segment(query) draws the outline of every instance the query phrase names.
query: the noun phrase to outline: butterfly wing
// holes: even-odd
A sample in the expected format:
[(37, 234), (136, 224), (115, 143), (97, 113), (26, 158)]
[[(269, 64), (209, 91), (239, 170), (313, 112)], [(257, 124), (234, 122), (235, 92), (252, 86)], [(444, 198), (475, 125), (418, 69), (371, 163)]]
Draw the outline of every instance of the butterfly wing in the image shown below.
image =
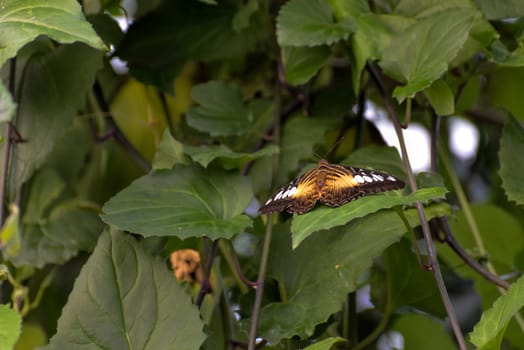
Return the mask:
[(315, 205), (319, 197), (315, 181), (316, 177), (315, 168), (295, 180), (288, 185), (282, 188), (268, 199), (268, 201), (258, 211), (263, 214), (271, 212), (287, 210), (290, 213), (295, 214), (302, 214), (312, 209)]
[(319, 200), (326, 205), (334, 207), (339, 206), (367, 194), (371, 194), (393, 190), (401, 189), (406, 185), (403, 181), (393, 176), (384, 173), (366, 169), (329, 164), (329, 169), (326, 173), (325, 181)]

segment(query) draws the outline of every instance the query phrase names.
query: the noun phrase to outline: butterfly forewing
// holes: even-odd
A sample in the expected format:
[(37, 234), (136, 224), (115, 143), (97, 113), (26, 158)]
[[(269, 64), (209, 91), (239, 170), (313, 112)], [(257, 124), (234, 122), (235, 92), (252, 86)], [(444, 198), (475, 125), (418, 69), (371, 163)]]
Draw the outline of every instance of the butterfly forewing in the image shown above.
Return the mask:
[(393, 190), (401, 189), (406, 185), (403, 181), (391, 175), (373, 170), (330, 164), (322, 159), (316, 168), (309, 171), (270, 197), (263, 207), (258, 210), (262, 213), (286, 210), (291, 213), (302, 214), (312, 209), (318, 201), (326, 205), (334, 207), (342, 205), (367, 194), (371, 194)]
[(314, 177), (311, 176), (311, 172), (308, 172), (303, 175), (278, 191), (268, 199), (264, 206), (259, 209), (259, 213), (265, 213), (277, 211), (282, 211), (286, 210), (291, 213), (303, 213), (312, 209), (318, 199), (317, 191), (315, 189)]

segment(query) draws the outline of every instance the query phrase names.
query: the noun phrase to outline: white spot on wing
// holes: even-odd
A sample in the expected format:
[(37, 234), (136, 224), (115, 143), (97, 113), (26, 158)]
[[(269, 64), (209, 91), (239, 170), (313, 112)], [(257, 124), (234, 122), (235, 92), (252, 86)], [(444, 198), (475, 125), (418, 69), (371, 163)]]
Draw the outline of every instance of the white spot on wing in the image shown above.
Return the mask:
[(363, 177), (359, 175), (355, 175), (357, 176), (354, 176), (354, 180), (358, 182), (359, 183), (364, 183), (365, 181)]
[(370, 183), (373, 182), (373, 179), (370, 177), (366, 175), (363, 176), (363, 177), (365, 181)]
[(293, 196), (297, 191), (297, 187), (295, 186), (288, 190), (288, 193), (289, 191), (288, 196), (292, 197), (290, 196)]
[(393, 181), (397, 181), (396, 180), (394, 177), (390, 176), (389, 176), (388, 175), (387, 180), (395, 182)]
[(281, 191), (277, 193), (274, 197), (274, 200), (279, 200), (283, 195), (283, 190), (281, 190)]
[(272, 198), (270, 198), (266, 201), (265, 205), (267, 205), (272, 202)]
[(383, 177), (377, 174), (372, 174), (373, 179), (375, 179), (377, 181), (383, 181), (384, 179)]

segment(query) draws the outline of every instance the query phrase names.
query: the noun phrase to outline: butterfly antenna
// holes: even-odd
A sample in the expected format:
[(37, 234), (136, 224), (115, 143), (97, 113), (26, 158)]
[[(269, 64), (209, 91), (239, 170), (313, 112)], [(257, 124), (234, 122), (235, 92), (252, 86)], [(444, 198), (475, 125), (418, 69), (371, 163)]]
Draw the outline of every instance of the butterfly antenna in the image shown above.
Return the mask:
[(338, 147), (344, 139), (345, 138), (343, 134), (331, 147), (326, 153), (323, 159), (329, 159), (335, 152)]

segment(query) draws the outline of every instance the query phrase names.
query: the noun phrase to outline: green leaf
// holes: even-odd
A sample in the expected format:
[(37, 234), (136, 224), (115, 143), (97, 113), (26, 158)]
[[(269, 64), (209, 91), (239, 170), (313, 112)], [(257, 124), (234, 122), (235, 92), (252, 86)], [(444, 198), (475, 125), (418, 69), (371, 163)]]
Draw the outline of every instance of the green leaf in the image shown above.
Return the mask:
[(313, 146), (323, 141), (325, 133), (338, 122), (338, 118), (331, 118), (315, 116), (306, 116), (299, 114), (288, 121), (284, 126), (282, 132), (282, 140), (279, 161), (279, 173), (277, 176), (277, 183), (283, 184), (288, 182), (290, 173), (297, 170), (299, 163), (301, 159), (309, 158), (313, 156)]
[(247, 131), (253, 121), (253, 117), (244, 104), (242, 93), (237, 86), (220, 81), (213, 81), (195, 86), (191, 91), (191, 95), (194, 101), (201, 105), (190, 109), (187, 114), (187, 123), (192, 127), (198, 130), (206, 132), (214, 136), (224, 136), (239, 135)]
[(16, 127), (26, 142), (17, 144), (16, 161), (16, 181), (18, 186), (24, 182), (42, 165), (60, 137), (65, 134), (79, 109), (84, 106), (87, 93), (94, 83), (96, 71), (102, 67), (102, 53), (82, 44), (72, 44), (53, 49), (49, 46), (39, 47), (37, 52), (32, 51), (34, 47), (28, 48), (28, 54), (31, 58), (25, 68), (24, 80), (21, 84), (21, 90), (20, 95), (24, 97), (18, 108)]
[(40, 325), (26, 321), (22, 326), (21, 334), (16, 343), (16, 345), (12, 350), (21, 350), (36, 349), (48, 343), (48, 337), (45, 331)]
[(420, 189), (403, 197), (398, 191), (392, 191), (373, 195), (369, 195), (336, 208), (320, 207), (306, 214), (294, 216), (291, 228), (293, 244), (293, 249), (297, 248), (299, 244), (313, 233), (317, 231), (329, 229), (338, 226), (343, 225), (355, 219), (360, 218), (383, 209), (391, 208), (400, 205), (413, 205), (416, 201), (427, 202), (434, 199), (443, 199), (448, 191), (445, 188), (438, 187)]
[(351, 52), (354, 69), (352, 76), (354, 91), (358, 92), (360, 84), (360, 75), (368, 59), (373, 60), (381, 59), (382, 57), (391, 54), (387, 51), (390, 42), (394, 36), (399, 34), (406, 28), (415, 23), (415, 19), (393, 15), (379, 15), (372, 13), (365, 13), (356, 18), (357, 29), (351, 40), (351, 45), (353, 49)]
[(281, 7), (277, 20), (277, 38), (280, 46), (307, 46), (328, 45), (347, 38), (352, 31), (352, 26), (349, 21), (335, 22), (333, 16), (332, 9), (325, 1), (319, 0), (291, 0)]
[(449, 335), (445, 328), (443, 323), (437, 321), (425, 315), (411, 313), (409, 314), (404, 314), (397, 318), (396, 318), (391, 327), (395, 330), (401, 333), (404, 339), (404, 349), (446, 350), (458, 349), (456, 345)]
[[(380, 64), (387, 75), (407, 85), (395, 88), (393, 95), (400, 102), (409, 97), (413, 97), (415, 93), (428, 87), (446, 71), (450, 63), (462, 47), (468, 36), (469, 31), (473, 23), (475, 12), (469, 8), (451, 8), (421, 19), (413, 25), (393, 37), (386, 51), (389, 55), (384, 55)], [(403, 46), (406, 50), (397, 50)]]
[(308, 346), (303, 350), (330, 350), (333, 346), (334, 344), (347, 341), (346, 339), (338, 337), (331, 337), (322, 340), (314, 344)]
[(223, 144), (215, 145), (187, 146), (184, 147), (184, 152), (190, 156), (192, 160), (199, 163), (204, 167), (207, 167), (214, 159), (220, 159), (226, 162), (226, 168), (232, 168), (237, 165), (240, 165), (250, 160), (258, 159), (258, 158), (270, 156), (278, 152), (278, 147), (274, 145), (269, 145), (255, 152), (251, 153), (237, 152), (233, 151)]
[(89, 345), (92, 347), (110, 349), (197, 349), (205, 339), (202, 329), (204, 323), (200, 320), (198, 310), (184, 290), (168, 270), (163, 261), (152, 257), (130, 236), (117, 231), (102, 234), (94, 251), (82, 269), (78, 277), (57, 325), (57, 333), (52, 337), (46, 350), (76, 348)]
[(310, 47), (283, 47), (282, 49), (284, 68), (285, 66), (285, 81), (292, 85), (300, 85), (305, 83), (315, 75), (321, 67), (325, 65), (331, 54), (331, 50), (326, 46)]
[(431, 86), (423, 91), (426, 97), (437, 115), (444, 116), (450, 115), (454, 113), (454, 96), (448, 84), (442, 80), (438, 79), (440, 80), (435, 80)]
[(524, 154), (524, 129), (520, 123), (513, 118), (509, 118), (503, 130), (499, 154), (500, 166), (499, 174), (502, 180), (502, 185), (509, 200), (514, 201), (520, 205), (524, 205), (524, 179), (520, 176), (515, 175), (524, 173), (524, 158), (516, 155)]
[(21, 244), (20, 241), (20, 228), (19, 222), (20, 218), (19, 209), (14, 203), (10, 207), (10, 213), (4, 223), (2, 228), (0, 232), (0, 251), (4, 254), (4, 258), (8, 260), (14, 257), (19, 253)]
[(475, 326), (473, 330), (470, 334), (470, 341), (480, 350), (500, 349), (501, 342), (506, 328), (510, 320), (524, 305), (524, 276), (521, 276), (516, 282), (512, 284), (505, 294), (498, 298), (493, 305), (493, 307), (482, 314), (481, 319)]
[(371, 287), (373, 296), (380, 296), (384, 295), (382, 299), (378, 299), (374, 298), (373, 303), (377, 308), (384, 309), (386, 302), (386, 297), (392, 304), (392, 309), (395, 310), (404, 306), (411, 306), (423, 311), (442, 318), (446, 318), (446, 312), (443, 305), (432, 274), (428, 273), (419, 266), (416, 256), (408, 238), (402, 240), (386, 249), (382, 255), (381, 264), (374, 269), (375, 276), (372, 280)]
[[(297, 335), (303, 338), (311, 335), (317, 325), (326, 321), (330, 315), (338, 311), (349, 293), (355, 290), (359, 285), (359, 280), (372, 264), (374, 258), (378, 256), (389, 246), (398, 240), (407, 230), (397, 214), (391, 211), (382, 211), (353, 221), (346, 225), (311, 236), (296, 249), (292, 250), (287, 226), (275, 226), (268, 267), (268, 275), (277, 279), (285, 290), (287, 301), (270, 303), (263, 307), (260, 322), (260, 336), (273, 343)], [(424, 209), (428, 218), (444, 215), (448, 210), (448, 205), (434, 204)], [(415, 209), (408, 209), (404, 212), (411, 225), (416, 226), (420, 223)]]
[(522, 1), (518, 0), (494, 1), (496, 0), (473, 0), (476, 4), (481, 10), (485, 16), (489, 20), (496, 20), (508, 18), (516, 18), (524, 16), (524, 4)]
[(63, 43), (71, 43), (79, 41), (98, 49), (106, 48), (84, 17), (79, 3), (74, 0), (3, 0), (0, 9), (0, 60), (0, 67), (10, 58), (16, 55), (19, 49), (41, 35), (46, 35), (56, 41)]
[(21, 325), (22, 321), (20, 315), (13, 309), (7, 305), (0, 304), (0, 350), (12, 350), (21, 332)]
[(90, 208), (84, 208), (79, 200), (74, 199), (62, 202), (58, 206), (54, 207), (50, 214), (35, 222), (25, 222), (22, 226), (22, 247), (19, 254), (12, 261), (18, 266), (26, 264), (40, 268), (47, 264), (61, 264), (73, 257), (80, 251), (91, 251), (95, 245), (98, 236), (103, 227), (97, 212)]
[(153, 169), (157, 170), (164, 169), (168, 169), (172, 168), (176, 164), (182, 164), (187, 165), (191, 162), (187, 158), (184, 153), (184, 145), (175, 139), (173, 137), (167, 128), (166, 128), (161, 139), (156, 151), (152, 165)]
[(183, 239), (196, 236), (206, 236), (212, 239), (223, 238), (229, 238), (242, 231), (251, 225), (251, 220), (242, 213), (249, 203), (253, 196), (250, 184), (248, 179), (238, 174), (211, 169), (204, 170), (199, 167), (186, 167), (177, 165), (171, 170), (155, 171), (137, 180), (110, 200), (104, 205), (102, 219), (107, 223), (116, 226), (121, 229), (140, 234), (146, 237), (155, 236), (176, 236)]
[(6, 122), (11, 121), (13, 115), (16, 109), (16, 105), (13, 100), (11, 95), (3, 83), (0, 82), (0, 122)]
[(368, 1), (364, 0), (356, 0), (352, 1), (340, 0), (326, 0), (331, 6), (337, 18), (342, 18), (350, 16), (353, 17), (357, 17), (363, 14), (366, 14), (370, 12)]
[(239, 30), (244, 23), (238, 23), (243, 16), (238, 8), (230, 3), (221, 2), (218, 6), (210, 6), (196, 1), (172, 0), (163, 3), (154, 10), (139, 18), (131, 25), (118, 48), (116, 54), (128, 63), (132, 74), (145, 83), (153, 84), (172, 94), (174, 79), (180, 72), (186, 61), (193, 60), (209, 62), (242, 56), (256, 49), (258, 43), (268, 35), (268, 27), (263, 21), (266, 14), (261, 11), (257, 11), (249, 16), (249, 25)]
[(468, 0), (441, 0), (437, 1), (433, 0), (428, 1), (406, 0), (400, 0), (395, 4), (394, 13), (398, 15), (421, 18), (428, 17), (442, 11), (450, 9), (468, 8), (473, 9), (474, 5)]
[(249, 0), (244, 4), (242, 5), (233, 18), (232, 22), (234, 31), (238, 32), (245, 28), (249, 25), (251, 15), (255, 13), (259, 9), (259, 5), (258, 0)]

